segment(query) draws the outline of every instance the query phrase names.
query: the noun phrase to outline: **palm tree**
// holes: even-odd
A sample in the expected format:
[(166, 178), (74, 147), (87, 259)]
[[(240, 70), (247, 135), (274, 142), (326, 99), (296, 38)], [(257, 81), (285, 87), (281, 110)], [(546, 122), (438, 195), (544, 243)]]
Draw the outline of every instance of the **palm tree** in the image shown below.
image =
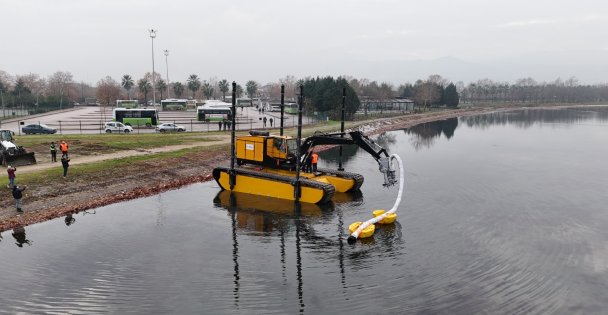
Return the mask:
[(157, 88), (160, 92), (160, 98), (162, 101), (163, 97), (163, 91), (167, 90), (167, 85), (164, 80), (160, 79), (159, 79), (156, 84), (157, 84)]
[(130, 100), (130, 89), (134, 86), (134, 82), (131, 76), (127, 74), (124, 74), (122, 78), (122, 82), (121, 84), (123, 88), (127, 91), (128, 95), (128, 99)]
[(249, 98), (253, 98), (256, 94), (258, 87), (258, 86), (257, 82), (251, 80), (246, 83), (246, 88)]
[(236, 89), (236, 93), (235, 93), (237, 97), (237, 98), (241, 97), (241, 96), (243, 92), (243, 87), (238, 84), (237, 83)]
[(184, 91), (184, 87), (182, 83), (180, 82), (175, 82), (173, 86), (173, 90), (176, 98), (181, 98), (182, 95)]
[(205, 81), (203, 81), (202, 88), (203, 94), (205, 97), (205, 99), (210, 99), (213, 94), (214, 90), (214, 89), (209, 82)]
[(191, 74), (187, 80), (187, 83), (188, 89), (192, 91), (192, 99), (195, 99), (195, 95), (196, 91), (200, 89), (201, 85), (201, 84), (200, 80), (196, 74)]
[(147, 79), (143, 78), (138, 81), (138, 88), (140, 92), (144, 94), (144, 104), (147, 105), (147, 93), (151, 91), (152, 87), (151, 83), (147, 80)]
[(225, 79), (224, 79), (218, 82), (218, 84), (219, 88), (223, 95), (223, 101), (225, 101), (225, 96), (228, 91), (229, 91), (229, 84), (227, 80)]

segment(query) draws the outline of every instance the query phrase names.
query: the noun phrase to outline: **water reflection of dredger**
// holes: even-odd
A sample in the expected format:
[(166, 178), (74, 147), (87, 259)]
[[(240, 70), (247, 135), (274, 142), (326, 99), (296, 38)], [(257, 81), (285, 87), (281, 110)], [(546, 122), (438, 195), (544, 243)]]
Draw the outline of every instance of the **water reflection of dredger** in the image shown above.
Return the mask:
[[(280, 216), (288, 219), (297, 214), (294, 211), (294, 202), (286, 200), (269, 197), (259, 196), (223, 190), (218, 193), (214, 199), (214, 204), (235, 213), (237, 228), (259, 231), (271, 231), (275, 229), (277, 224), (281, 224)], [(301, 203), (299, 209), (299, 215), (306, 216), (320, 216), (325, 212), (330, 211), (334, 209), (334, 204), (330, 202), (321, 205), (306, 203)]]
[[(239, 254), (238, 229), (252, 229), (267, 232), (275, 229), (279, 231), (281, 237), (280, 247), (282, 270), (282, 275), (285, 282), (287, 281), (286, 268), (286, 253), (285, 234), (289, 229), (290, 221), (295, 227), (296, 268), (297, 289), (300, 313), (304, 311), (305, 307), (303, 293), (303, 286), (301, 232), (309, 229), (302, 226), (306, 224), (298, 218), (302, 216), (319, 216), (327, 210), (333, 210), (333, 203), (326, 203), (321, 206), (313, 204), (291, 202), (275, 198), (263, 197), (227, 191), (220, 191), (214, 199), (214, 203), (228, 210), (231, 217), (233, 248), (234, 284), (233, 297), (237, 308), (240, 300), (240, 276)], [(281, 217), (285, 219), (275, 220)]]

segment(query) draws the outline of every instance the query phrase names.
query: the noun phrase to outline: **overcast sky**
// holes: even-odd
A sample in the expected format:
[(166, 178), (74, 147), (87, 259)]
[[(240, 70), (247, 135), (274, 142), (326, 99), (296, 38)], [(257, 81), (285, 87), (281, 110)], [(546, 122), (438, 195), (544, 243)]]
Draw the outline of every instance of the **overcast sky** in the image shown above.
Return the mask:
[(107, 74), (118, 80), (125, 73), (137, 79), (152, 70), (150, 28), (158, 30), (154, 43), (156, 71), (166, 77), (165, 49), (169, 50), (168, 62), (170, 81), (184, 81), (192, 72), (203, 79), (214, 77), (244, 83), (248, 80), (255, 80), (263, 84), (287, 76), (347, 75), (399, 84), (437, 73), (451, 80), (468, 82), (483, 78), (509, 81), (530, 76), (540, 81), (577, 76), (582, 82), (593, 83), (608, 82), (608, 1), (594, 0), (437, 0), (415, 1), (370, 0), (318, 1), (243, 0), (239, 1), (151, 0), (0, 0), (0, 69), (13, 75), (35, 73), (45, 76), (59, 70), (72, 72), (75, 80), (94, 84)]

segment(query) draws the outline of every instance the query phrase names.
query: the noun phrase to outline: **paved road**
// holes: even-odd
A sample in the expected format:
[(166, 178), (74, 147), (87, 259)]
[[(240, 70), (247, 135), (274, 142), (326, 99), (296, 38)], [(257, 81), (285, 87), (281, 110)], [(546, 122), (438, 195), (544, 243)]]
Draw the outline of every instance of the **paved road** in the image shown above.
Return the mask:
[[(105, 122), (112, 120), (112, 112), (111, 108), (105, 109), (98, 107), (91, 107), (85, 106), (63, 111), (24, 117), (3, 121), (1, 125), (1, 129), (8, 129), (14, 131), (17, 135), (21, 134), (19, 126), (31, 124), (44, 124), (57, 129), (59, 134), (84, 134), (103, 133), (103, 126)], [(159, 118), (160, 122), (173, 122), (184, 126), (187, 131), (218, 131), (218, 122), (207, 123), (196, 121), (196, 111), (190, 110), (188, 111), (159, 111)], [(280, 120), (280, 112), (271, 112), (259, 113), (255, 107), (247, 107), (242, 109), (237, 108), (237, 130), (263, 129), (263, 117), (267, 117), (267, 123), (266, 128), (270, 128), (269, 119), (272, 117), (274, 121), (273, 127), (277, 128)], [(298, 123), (296, 115), (285, 114), (284, 125), (287, 127), (291, 127)], [(152, 133), (156, 132), (154, 128), (136, 128), (135, 132), (144, 133)], [(303, 117), (303, 124), (313, 123), (313, 119), (309, 117)]]

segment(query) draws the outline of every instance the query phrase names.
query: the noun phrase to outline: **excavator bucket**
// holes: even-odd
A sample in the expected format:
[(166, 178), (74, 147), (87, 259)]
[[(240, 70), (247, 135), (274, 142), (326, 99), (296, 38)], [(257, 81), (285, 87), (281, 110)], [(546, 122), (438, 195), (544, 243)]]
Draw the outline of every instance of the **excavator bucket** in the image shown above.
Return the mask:
[(5, 155), (3, 159), (3, 165), (22, 166), (27, 165), (36, 164), (36, 161), (34, 152), (30, 152), (26, 153), (22, 153), (13, 155)]

